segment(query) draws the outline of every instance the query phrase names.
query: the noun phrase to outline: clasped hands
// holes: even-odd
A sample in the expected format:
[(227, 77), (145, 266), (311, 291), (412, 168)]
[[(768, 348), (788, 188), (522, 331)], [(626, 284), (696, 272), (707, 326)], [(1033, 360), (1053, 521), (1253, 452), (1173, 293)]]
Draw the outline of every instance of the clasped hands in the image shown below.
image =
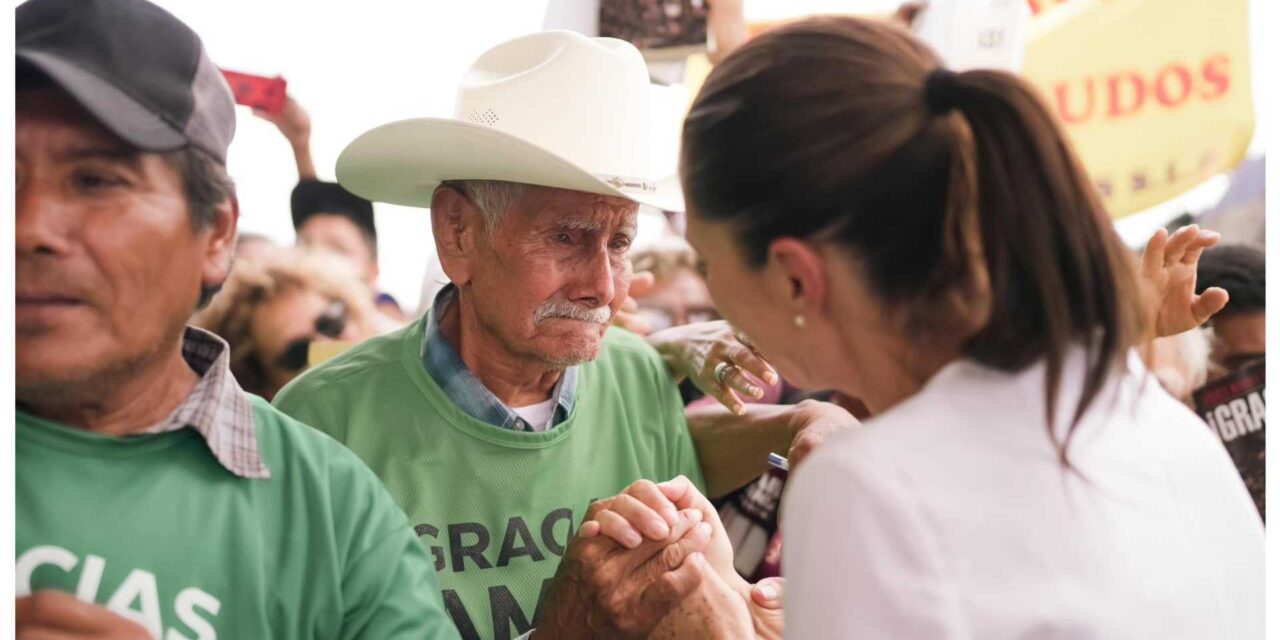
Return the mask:
[(627, 638), (706, 639), (782, 638), (782, 578), (751, 585), (737, 575), (732, 563), (732, 548), (713, 506), (686, 477), (681, 476), (666, 482), (637, 481), (619, 495), (592, 503), (582, 526), (568, 548), (547, 596), (533, 639)]

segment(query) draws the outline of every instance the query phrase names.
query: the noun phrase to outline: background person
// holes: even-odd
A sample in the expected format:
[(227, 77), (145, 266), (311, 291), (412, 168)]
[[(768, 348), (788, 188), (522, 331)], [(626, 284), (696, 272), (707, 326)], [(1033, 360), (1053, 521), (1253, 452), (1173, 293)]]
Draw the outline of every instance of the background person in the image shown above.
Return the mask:
[(698, 270), (698, 257), (686, 241), (678, 237), (665, 237), (632, 254), (633, 271), (652, 273), (655, 283), (642, 293), (630, 296), (637, 302), (637, 314), (648, 322), (650, 331), (658, 331), (671, 327), (719, 319), (704, 280)]
[(329, 251), (350, 261), (368, 287), (375, 292), (374, 303), (379, 313), (398, 323), (403, 323), (406, 318), (395, 298), (377, 289), (379, 271), (376, 228), (372, 203), (349, 192), (337, 183), (319, 180), (312, 160), (310, 144), (311, 123), (310, 116), (301, 105), (289, 96), (281, 113), (273, 114), (255, 108), (254, 114), (275, 124), (290, 145), (295, 158), (299, 180), (292, 193), (290, 202), (293, 224), (299, 245)]
[(367, 297), (367, 289), (356, 277), (347, 263), (327, 254), (288, 248), (278, 248), (258, 259), (237, 261), (222, 291), (207, 308), (196, 314), (192, 323), (222, 337), (230, 346), (229, 367), (245, 390), (271, 400), (278, 390), (308, 367), (311, 343), (334, 341), (355, 343), (378, 334), (378, 315)]
[(1199, 420), (1148, 379), (1131, 348), (1143, 336), (1144, 314), (1131, 261), (1057, 124), (1029, 86), (1009, 74), (988, 71), (946, 72), (932, 52), (898, 26), (852, 18), (820, 18), (768, 30), (736, 51), (711, 72), (685, 123), (681, 169), (688, 207), (688, 237), (708, 265), (708, 283), (722, 315), (745, 333), (781, 374), (806, 387), (834, 387), (863, 400), (874, 415), (862, 429), (846, 430), (819, 449), (794, 479), (783, 512), (788, 577), (788, 634), (802, 638), (963, 637), (1156, 637), (1161, 635), (1256, 638), (1262, 634), (1262, 527), (1230, 462)]
[(1265, 518), (1265, 458), (1266, 454), (1265, 409), (1265, 253), (1260, 249), (1245, 245), (1227, 245), (1206, 250), (1201, 258), (1198, 270), (1197, 290), (1225, 289), (1231, 296), (1225, 308), (1209, 322), (1212, 334), (1214, 370), (1209, 382), (1194, 393), (1196, 410), (1222, 440), (1246, 485), (1260, 514)]
[(1265, 358), (1265, 296), (1265, 252), (1257, 247), (1235, 244), (1207, 249), (1199, 261), (1196, 289), (1201, 292), (1217, 289), (1226, 290), (1231, 299), (1210, 323), (1216, 343), (1213, 356), (1216, 364), (1227, 371), (1251, 361)]

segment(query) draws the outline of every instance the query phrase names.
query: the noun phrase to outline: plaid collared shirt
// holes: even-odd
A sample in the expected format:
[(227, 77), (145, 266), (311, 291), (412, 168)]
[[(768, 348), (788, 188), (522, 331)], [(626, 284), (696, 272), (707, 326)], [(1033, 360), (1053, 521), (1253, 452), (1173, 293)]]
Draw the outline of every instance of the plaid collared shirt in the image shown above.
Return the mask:
[(573, 408), (577, 385), (577, 366), (565, 369), (551, 396), (558, 400), (546, 428), (535, 428), (499, 400), (470, 372), (456, 350), (443, 336), (439, 324), (450, 306), (457, 300), (457, 288), (450, 284), (440, 291), (426, 315), (426, 324), (421, 352), (421, 358), (425, 369), (452, 401), (467, 414), (487, 424), (518, 431), (539, 431), (550, 430), (568, 418)]
[(196, 327), (187, 327), (183, 339), (183, 356), (187, 363), (201, 378), (186, 398), (165, 421), (149, 429), (144, 433), (163, 433), (191, 427), (202, 435), (210, 450), (221, 465), (235, 475), (250, 479), (267, 479), (271, 475), (261, 459), (250, 401), (231, 373), (229, 367), (229, 346), (221, 337)]

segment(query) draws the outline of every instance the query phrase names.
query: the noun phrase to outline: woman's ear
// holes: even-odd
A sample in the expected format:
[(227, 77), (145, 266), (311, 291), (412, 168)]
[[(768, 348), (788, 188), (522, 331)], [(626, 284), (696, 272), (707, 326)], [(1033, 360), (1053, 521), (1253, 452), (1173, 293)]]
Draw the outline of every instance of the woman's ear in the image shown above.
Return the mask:
[(770, 242), (765, 269), (766, 285), (769, 296), (776, 302), (798, 315), (813, 315), (825, 312), (829, 282), (826, 259), (812, 244), (793, 238), (781, 238)]

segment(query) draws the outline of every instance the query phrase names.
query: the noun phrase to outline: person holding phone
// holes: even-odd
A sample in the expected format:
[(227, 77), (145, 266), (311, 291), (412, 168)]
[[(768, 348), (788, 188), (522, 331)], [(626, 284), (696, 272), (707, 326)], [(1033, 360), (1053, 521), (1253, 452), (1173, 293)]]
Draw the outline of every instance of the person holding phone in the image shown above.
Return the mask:
[(274, 124), (289, 143), (295, 159), (299, 180), (291, 194), (290, 204), (293, 224), (299, 245), (323, 250), (337, 255), (351, 262), (358, 271), (362, 280), (375, 292), (374, 304), (382, 319), (381, 323), (388, 330), (396, 328), (407, 319), (394, 296), (376, 289), (379, 274), (377, 233), (372, 202), (351, 193), (335, 182), (318, 179), (310, 147), (311, 117), (293, 97), (287, 96), (279, 112), (254, 107), (254, 114)]
[[(1263, 526), (1231, 461), (1199, 419), (1160, 388), (1132, 349), (1154, 325), (1134, 266), (1060, 126), (1029, 84), (1003, 71), (949, 72), (934, 53), (900, 26), (864, 19), (827, 16), (767, 31), (731, 54), (709, 75), (684, 124), (681, 171), (688, 210), (688, 238), (705, 261), (708, 285), (717, 307), (785, 377), (804, 387), (837, 389), (864, 401), (873, 415), (863, 428), (837, 433), (796, 472), (783, 505), (788, 636), (800, 638), (1261, 637), (1263, 625)], [(1189, 241), (1160, 255), (1166, 270), (1194, 265), (1201, 251)], [(1183, 298), (1196, 318), (1225, 299), (1197, 300), (1190, 277)]]

